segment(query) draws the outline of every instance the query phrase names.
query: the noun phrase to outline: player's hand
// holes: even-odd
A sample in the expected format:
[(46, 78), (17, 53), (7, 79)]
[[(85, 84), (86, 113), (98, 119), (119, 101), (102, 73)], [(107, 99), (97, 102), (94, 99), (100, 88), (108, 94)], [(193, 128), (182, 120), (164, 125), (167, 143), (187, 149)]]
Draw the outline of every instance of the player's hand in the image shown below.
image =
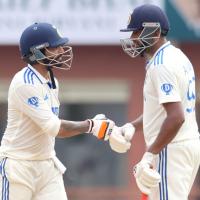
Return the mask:
[(134, 126), (130, 123), (128, 123), (121, 127), (119, 127), (115, 126), (109, 138), (109, 142), (111, 149), (119, 153), (124, 153), (128, 151), (130, 149), (131, 145), (131, 140), (134, 134), (135, 130)]
[(92, 119), (88, 119), (89, 123), (90, 123), (88, 133), (91, 133), (99, 139), (104, 140), (108, 140), (109, 137), (112, 132), (115, 125), (115, 123), (111, 120), (107, 119), (105, 115), (103, 114), (99, 114), (97, 115)]
[(135, 131), (135, 127), (130, 123), (127, 123), (121, 127), (119, 127), (120, 131), (121, 131), (121, 135), (124, 136), (125, 139), (130, 142), (132, 139), (134, 135)]
[(153, 165), (152, 165), (154, 158), (155, 155), (149, 152), (146, 152), (143, 157), (141, 161), (135, 166), (134, 165), (133, 173), (136, 179), (136, 181), (137, 185), (141, 192), (148, 195), (151, 193), (151, 189), (157, 187), (161, 179), (160, 175), (157, 171), (153, 169)]

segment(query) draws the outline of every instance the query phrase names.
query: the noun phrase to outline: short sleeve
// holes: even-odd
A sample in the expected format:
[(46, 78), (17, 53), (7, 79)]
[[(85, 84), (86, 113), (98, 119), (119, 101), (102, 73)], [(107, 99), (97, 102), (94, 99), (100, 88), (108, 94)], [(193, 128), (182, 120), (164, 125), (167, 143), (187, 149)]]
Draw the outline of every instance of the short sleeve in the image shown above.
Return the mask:
[(151, 78), (153, 82), (155, 88), (157, 92), (159, 101), (160, 104), (170, 102), (177, 102), (181, 101), (180, 93), (177, 79), (175, 74), (172, 69), (168, 69), (166, 66), (162, 65), (160, 66), (155, 66), (155, 67), (151, 72)]
[(51, 109), (47, 103), (44, 99), (41, 88), (37, 87), (33, 85), (24, 85), (18, 87), (14, 89), (14, 94), (19, 106), (18, 107), (19, 110), (30, 118), (45, 132), (53, 136), (55, 136), (58, 134), (60, 127), (61, 120), (55, 115), (53, 113)]

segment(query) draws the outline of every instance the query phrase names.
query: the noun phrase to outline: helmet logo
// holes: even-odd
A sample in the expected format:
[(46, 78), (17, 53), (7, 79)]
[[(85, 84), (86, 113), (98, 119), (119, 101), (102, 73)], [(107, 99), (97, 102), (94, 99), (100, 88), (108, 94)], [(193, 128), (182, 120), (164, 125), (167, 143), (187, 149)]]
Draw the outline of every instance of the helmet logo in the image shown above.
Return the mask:
[(53, 28), (57, 30), (57, 29), (53, 24), (52, 26)]
[(59, 30), (53, 25), (52, 27), (54, 28), (59, 36), (62, 37), (62, 36)]
[(37, 30), (39, 28), (36, 26), (32, 28), (34, 29), (32, 30)]
[(131, 21), (131, 14), (130, 14), (128, 19), (128, 23), (127, 24), (129, 25)]

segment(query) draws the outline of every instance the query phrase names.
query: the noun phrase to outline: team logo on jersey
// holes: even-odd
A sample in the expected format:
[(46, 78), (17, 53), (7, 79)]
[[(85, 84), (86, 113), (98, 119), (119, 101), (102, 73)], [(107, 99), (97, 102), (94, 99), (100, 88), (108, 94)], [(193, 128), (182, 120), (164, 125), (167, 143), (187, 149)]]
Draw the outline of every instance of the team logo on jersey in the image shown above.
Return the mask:
[(53, 107), (51, 108), (53, 113), (57, 116), (59, 115), (59, 107)]
[(168, 83), (164, 83), (161, 87), (162, 91), (166, 93), (166, 95), (169, 95), (171, 92), (173, 88), (173, 86), (172, 85)]
[(32, 98), (28, 98), (28, 104), (32, 106), (33, 107), (37, 107), (35, 108), (39, 107), (39, 101), (38, 97), (30, 97)]

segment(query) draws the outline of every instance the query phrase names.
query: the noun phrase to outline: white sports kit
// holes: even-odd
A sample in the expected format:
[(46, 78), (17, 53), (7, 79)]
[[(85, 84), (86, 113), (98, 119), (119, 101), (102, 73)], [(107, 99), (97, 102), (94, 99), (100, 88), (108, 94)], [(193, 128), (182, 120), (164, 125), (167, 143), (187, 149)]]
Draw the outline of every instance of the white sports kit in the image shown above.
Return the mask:
[(58, 89), (52, 89), (51, 84), (32, 67), (29, 64), (15, 75), (10, 85), (8, 97), (8, 123), (2, 141), (0, 149), (1, 162), (1, 166), (0, 170), (1, 174), (0, 183), (1, 187), (0, 191), (2, 200), (53, 200), (57, 199), (62, 200), (67, 200), (67, 198), (63, 182), (62, 174), (64, 173), (65, 169), (64, 165), (57, 159), (54, 148), (55, 142), (55, 138), (59, 130), (61, 121), (58, 117), (59, 110)]
[(157, 169), (161, 176), (161, 182), (158, 189), (152, 191), (150, 198), (152, 200), (186, 200), (189, 193), (200, 164), (200, 144), (198, 128), (195, 115), (195, 101), (196, 97), (195, 90), (195, 77), (192, 65), (189, 60), (180, 49), (176, 48), (169, 42), (167, 42), (157, 50), (152, 59), (147, 63), (146, 70), (146, 76), (143, 90), (144, 96), (143, 121), (143, 127), (146, 145), (149, 146), (153, 143), (158, 135), (163, 122), (166, 117), (166, 113), (162, 104), (169, 102), (181, 102), (184, 110), (185, 117), (185, 121), (174, 139), (162, 151), (156, 159), (155, 162)]

